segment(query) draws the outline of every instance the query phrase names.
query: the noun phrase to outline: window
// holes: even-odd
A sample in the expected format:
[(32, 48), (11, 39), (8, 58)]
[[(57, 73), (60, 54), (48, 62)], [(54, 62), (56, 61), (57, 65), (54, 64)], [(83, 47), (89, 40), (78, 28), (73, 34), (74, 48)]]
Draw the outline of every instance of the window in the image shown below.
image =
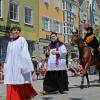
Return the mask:
[(46, 31), (51, 31), (52, 25), (52, 20), (48, 17), (42, 17), (42, 29)]
[(33, 22), (32, 17), (32, 9), (27, 7), (25, 9), (25, 24), (32, 25)]
[(43, 0), (46, 5), (49, 5), (50, 4), (50, 0)]
[(71, 35), (67, 35), (68, 42), (72, 41), (71, 40)]
[(67, 11), (64, 11), (64, 21), (67, 21)]
[(67, 22), (69, 23), (70, 22), (70, 18), (67, 18)]
[(34, 48), (34, 44), (33, 41), (27, 40), (28, 45), (28, 49), (31, 56), (32, 56), (33, 51), (35, 47)]
[(68, 23), (64, 22), (64, 26), (67, 26), (67, 24)]
[(17, 3), (16, 0), (10, 0), (9, 9), (10, 14), (9, 12), (10, 15), (11, 16), (9, 16), (11, 20), (15, 21), (19, 21), (19, 8)]
[(54, 28), (54, 32), (59, 33), (61, 33), (61, 23), (58, 21), (54, 21), (54, 26), (53, 24)]
[(64, 26), (64, 34), (67, 34), (67, 26)]
[(67, 28), (67, 34), (71, 33), (70, 32), (70, 30), (68, 26)]
[(69, 12), (67, 12), (67, 17), (71, 17), (71, 13)]
[(46, 54), (46, 52), (48, 48), (48, 46), (43, 46), (43, 54)]
[(4, 61), (6, 57), (7, 48), (7, 44), (8, 44), (6, 40), (2, 41), (1, 40), (0, 49), (0, 60), (3, 60)]
[(72, 3), (70, 3), (70, 11), (72, 11)]
[(57, 9), (58, 10), (60, 6), (60, 0), (54, 0), (55, 9)]
[(63, 7), (64, 11), (66, 7), (66, 2), (64, 0), (63, 2)]
[(4, 17), (3, 16), (2, 14), (3, 10), (3, 0), (0, 0), (0, 18)]
[(67, 23), (68, 28), (69, 27), (69, 23)]

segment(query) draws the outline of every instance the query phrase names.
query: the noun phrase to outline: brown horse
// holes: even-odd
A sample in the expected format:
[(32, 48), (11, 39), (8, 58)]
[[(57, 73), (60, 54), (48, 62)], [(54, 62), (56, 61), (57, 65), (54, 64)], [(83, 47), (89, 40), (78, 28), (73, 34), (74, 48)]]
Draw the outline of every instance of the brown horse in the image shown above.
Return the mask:
[(83, 83), (84, 85), (84, 77), (86, 74), (87, 82), (87, 83), (88, 88), (90, 84), (89, 81), (87, 70), (88, 69), (93, 65), (95, 65), (99, 72), (99, 79), (98, 82), (100, 87), (100, 61), (92, 54), (91, 49), (90, 47), (85, 44), (87, 43), (85, 43), (77, 32), (72, 32), (72, 44), (75, 43), (73, 44), (77, 44), (79, 50), (79, 54), (80, 56), (79, 55), (80, 62), (83, 67), (82, 76), (81, 84), (81, 88), (85, 87), (84, 86)]

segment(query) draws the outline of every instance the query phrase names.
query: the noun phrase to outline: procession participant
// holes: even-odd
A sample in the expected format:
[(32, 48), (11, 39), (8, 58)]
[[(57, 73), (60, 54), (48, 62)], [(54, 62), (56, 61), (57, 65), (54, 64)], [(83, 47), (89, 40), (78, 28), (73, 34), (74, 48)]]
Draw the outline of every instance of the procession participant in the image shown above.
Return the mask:
[(94, 56), (99, 60), (100, 60), (100, 56), (99, 47), (99, 43), (94, 33), (93, 32), (93, 28), (91, 27), (87, 27), (86, 29), (87, 33), (84, 38), (84, 40), (88, 46), (92, 47), (94, 50)]
[(66, 69), (67, 71), (66, 62), (66, 58), (67, 50), (64, 44), (61, 42), (59, 40), (56, 33), (52, 32), (51, 37), (50, 35), (51, 39), (51, 42), (48, 47), (47, 54), (46, 52), (46, 57), (48, 57), (47, 64), (47, 70), (46, 75), (44, 79), (43, 86), (43, 90), (42, 92), (44, 95), (49, 93), (52, 92), (58, 91), (62, 94), (65, 92), (63, 91), (68, 91), (68, 78), (67, 73)]
[(33, 65), (31, 59), (28, 49), (28, 45), (24, 37), (20, 36), (21, 28), (17, 26), (13, 26), (10, 31), (12, 36), (13, 40), (8, 43), (6, 59), (4, 65), (4, 84), (6, 84), (6, 100), (33, 100), (33, 97), (37, 95), (37, 92), (33, 89), (32, 84), (32, 80), (31, 73), (34, 69), (33, 70)]

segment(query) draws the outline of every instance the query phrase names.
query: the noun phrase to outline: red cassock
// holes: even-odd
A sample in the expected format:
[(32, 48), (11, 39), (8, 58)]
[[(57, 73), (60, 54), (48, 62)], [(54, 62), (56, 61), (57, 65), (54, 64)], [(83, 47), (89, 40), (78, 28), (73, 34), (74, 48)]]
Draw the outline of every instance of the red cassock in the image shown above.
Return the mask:
[(31, 97), (33, 97), (37, 95), (37, 92), (36, 92), (31, 84), (23, 84), (19, 85), (7, 85), (6, 89), (7, 89), (6, 93), (7, 91), (6, 100), (27, 100)]

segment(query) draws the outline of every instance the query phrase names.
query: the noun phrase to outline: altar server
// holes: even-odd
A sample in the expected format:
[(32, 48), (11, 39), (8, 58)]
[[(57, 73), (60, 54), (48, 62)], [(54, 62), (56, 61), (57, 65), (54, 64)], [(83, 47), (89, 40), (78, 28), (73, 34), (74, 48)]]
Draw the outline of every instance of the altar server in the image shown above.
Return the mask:
[(10, 31), (12, 36), (12, 40), (8, 43), (6, 59), (4, 65), (4, 84), (6, 84), (6, 100), (33, 100), (33, 97), (37, 95), (37, 93), (33, 87), (32, 86), (32, 79), (31, 72), (34, 71), (33, 66), (30, 55), (28, 50), (28, 46), (27, 42), (24, 37), (20, 36), (21, 28), (17, 26), (13, 26)]

